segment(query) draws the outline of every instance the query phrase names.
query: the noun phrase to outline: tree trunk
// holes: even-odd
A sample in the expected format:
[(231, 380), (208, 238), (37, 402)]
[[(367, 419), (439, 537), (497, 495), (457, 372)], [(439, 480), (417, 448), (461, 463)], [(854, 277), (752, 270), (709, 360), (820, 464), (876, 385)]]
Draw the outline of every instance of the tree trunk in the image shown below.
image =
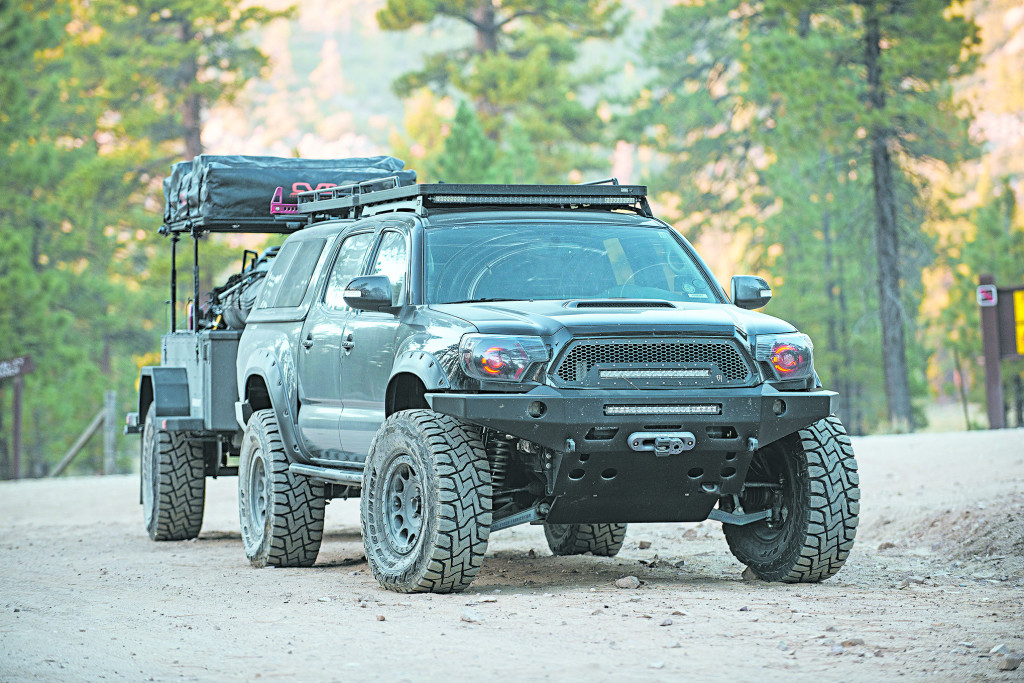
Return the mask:
[[(185, 147), (185, 160), (191, 159), (201, 154), (203, 150), (201, 139), (201, 102), (198, 94), (192, 93), (186, 96), (183, 105), (182, 114), (183, 136)], [(190, 53), (186, 46), (186, 56), (181, 60), (179, 84), (182, 89), (187, 92), (193, 89), (196, 82), (198, 71), (197, 61), (194, 55)], [(183, 45), (189, 45), (195, 38), (193, 29), (189, 20), (183, 20), (180, 25), (180, 38)]]
[[(889, 418), (896, 431), (912, 430), (914, 426), (911, 406), (906, 355), (904, 320), (899, 269), (899, 250), (895, 184), (889, 147), (890, 131), (884, 124), (876, 123), (869, 132), (876, 217), (876, 241), (878, 268), (879, 308), (882, 337), (882, 362), (884, 373)], [(885, 110), (885, 95), (882, 83), (880, 42), (881, 38), (880, 23), (877, 8), (873, 0), (865, 4), (865, 64), (867, 72), (870, 107), (877, 112)]]
[(476, 38), (475, 49), (479, 54), (493, 53), (497, 51), (497, 36), (499, 28), (496, 24), (496, 12), (491, 0), (482, 0), (473, 11), (473, 19), (476, 31)]
[[(498, 35), (500, 28), (497, 23), (496, 11), (492, 0), (480, 0), (479, 4), (473, 9), (472, 17), (476, 33), (475, 52), (481, 55), (494, 54), (498, 48)], [(485, 132), (489, 140), (497, 141), (499, 137), (498, 131), (487, 126), (486, 122), (498, 116), (500, 112), (498, 108), (484, 93), (474, 100), (474, 107), (481, 122), (485, 124)]]

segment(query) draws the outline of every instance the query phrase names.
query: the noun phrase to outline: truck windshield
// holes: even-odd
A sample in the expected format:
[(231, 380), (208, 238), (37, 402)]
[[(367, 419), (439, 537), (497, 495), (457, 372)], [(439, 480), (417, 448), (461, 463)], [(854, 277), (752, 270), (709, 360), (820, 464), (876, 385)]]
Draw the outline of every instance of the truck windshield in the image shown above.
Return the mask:
[(540, 223), (521, 225), (503, 224), (434, 227), (426, 231), (426, 294), (428, 303), (448, 303), (490, 300), (540, 300), (629, 298), (718, 303), (717, 294), (690, 255), (668, 229), (637, 226)]

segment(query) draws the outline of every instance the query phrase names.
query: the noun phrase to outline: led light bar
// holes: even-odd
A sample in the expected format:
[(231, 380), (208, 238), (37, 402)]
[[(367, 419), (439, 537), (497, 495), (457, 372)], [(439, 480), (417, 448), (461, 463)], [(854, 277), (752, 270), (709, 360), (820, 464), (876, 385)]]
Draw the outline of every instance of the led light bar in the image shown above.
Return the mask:
[(608, 416), (631, 415), (716, 415), (721, 414), (721, 404), (695, 404), (693, 405), (606, 405), (603, 412)]
[(646, 370), (600, 370), (600, 379), (632, 379), (655, 378), (706, 378), (711, 376), (711, 369), (650, 369)]
[(566, 204), (577, 205), (587, 204), (592, 205), (632, 205), (639, 199), (634, 196), (548, 196), (486, 195), (438, 195), (431, 196), (432, 201), (438, 204), (463, 204), (467, 203), (478, 204), (535, 205), (562, 205)]

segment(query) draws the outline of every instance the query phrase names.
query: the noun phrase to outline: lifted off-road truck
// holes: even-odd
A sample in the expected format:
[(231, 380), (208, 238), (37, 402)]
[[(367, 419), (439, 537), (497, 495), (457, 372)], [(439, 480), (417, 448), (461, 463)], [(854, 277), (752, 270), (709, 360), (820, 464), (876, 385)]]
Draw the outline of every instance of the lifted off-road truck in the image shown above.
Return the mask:
[[(382, 587), (404, 592), (465, 590), (479, 571), (490, 533), (523, 523), (542, 524), (552, 553), (614, 556), (621, 549), (628, 522), (720, 520), (733, 555), (766, 581), (817, 582), (837, 573), (853, 547), (860, 496), (854, 453), (835, 411), (837, 394), (822, 389), (813, 368), (811, 340), (783, 320), (754, 312), (772, 297), (761, 277), (734, 276), (728, 298), (689, 243), (651, 213), (643, 186), (606, 183), (550, 186), (410, 184), (407, 176), (381, 180), (371, 173), (367, 181), (301, 191), (289, 205), (279, 191), (268, 216), (230, 223), (234, 230), (274, 225), (291, 234), (276, 255), (267, 254), (215, 292), (204, 314), (190, 317), (189, 329), (165, 335), (162, 365), (143, 370), (138, 416), (142, 416), (142, 488), (147, 528), (154, 539), (181, 539), (199, 534), (205, 477), (238, 472), (241, 535), (247, 556), (255, 566), (309, 566), (317, 559), (326, 501), (359, 495), (366, 558)], [(187, 228), (195, 237), (221, 225), (209, 220), (164, 226), (172, 238)], [(223, 303), (245, 290), (252, 311)]]

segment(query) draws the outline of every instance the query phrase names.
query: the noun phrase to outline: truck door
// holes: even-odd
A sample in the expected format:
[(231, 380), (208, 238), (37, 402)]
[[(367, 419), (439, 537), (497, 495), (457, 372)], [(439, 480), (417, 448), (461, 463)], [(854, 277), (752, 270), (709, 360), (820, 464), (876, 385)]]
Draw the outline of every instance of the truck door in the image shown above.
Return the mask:
[[(364, 462), (375, 433), (384, 419), (384, 404), (386, 388), (394, 362), (396, 339), (400, 323), (399, 317), (392, 313), (361, 310), (353, 312), (348, 318), (342, 343), (343, 349), (341, 380), (344, 405), (341, 417), (341, 436), (347, 461)], [(392, 305), (397, 306), (405, 304), (409, 267), (408, 236), (398, 229), (385, 228), (381, 234), (369, 274), (387, 275), (392, 284)]]
[(339, 421), (342, 410), (341, 378), (339, 365), (343, 354), (342, 338), (348, 318), (353, 312), (345, 304), (342, 293), (349, 281), (360, 274), (374, 235), (372, 229), (347, 235), (338, 247), (323, 292), (311, 306), (300, 336), (298, 352), (298, 369), (300, 408), (298, 412), (298, 425), (304, 441), (314, 457), (340, 460), (343, 449), (339, 430)]

